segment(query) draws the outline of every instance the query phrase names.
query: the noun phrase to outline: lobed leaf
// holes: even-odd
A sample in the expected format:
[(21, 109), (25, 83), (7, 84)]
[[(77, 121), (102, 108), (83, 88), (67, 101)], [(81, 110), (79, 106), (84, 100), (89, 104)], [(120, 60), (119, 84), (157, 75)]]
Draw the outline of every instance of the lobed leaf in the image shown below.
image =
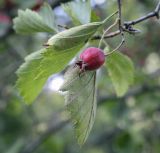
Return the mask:
[(49, 46), (47, 48), (32, 54), (27, 57), (24, 64), (19, 68), (18, 73), (17, 71), (18, 77), (17, 86), (20, 92), (24, 99), (27, 103), (30, 103), (35, 99), (42, 89), (46, 81), (49, 76), (62, 70), (67, 64), (80, 50), (85, 44), (85, 40), (90, 38), (97, 30), (101, 23), (91, 23), (93, 24), (89, 24), (80, 26), (64, 31), (53, 36), (47, 43)]
[(16, 86), (19, 90), (21, 97), (22, 95), (24, 99), (28, 104), (30, 103), (35, 99), (42, 89), (43, 86), (46, 81), (47, 78), (36, 79), (37, 72), (38, 74), (39, 72), (39, 66), (41, 62), (43, 57), (42, 56), (42, 51), (43, 53), (45, 49), (43, 49), (41, 50), (31, 54), (25, 58), (25, 63), (21, 65), (17, 72), (16, 72), (18, 76), (18, 79), (16, 83)]
[(49, 76), (62, 70), (66, 65), (74, 56), (77, 50), (78, 52), (82, 46), (83, 45), (79, 45), (71, 49), (63, 51), (64, 52), (58, 52), (49, 48), (43, 49), (34, 53), (33, 53), (26, 58), (25, 63), (21, 65), (17, 72), (18, 78), (16, 85), (24, 99), (26, 103), (30, 104), (38, 95), (41, 91), (43, 87)]
[(26, 11), (20, 10), (18, 11), (18, 15), (13, 21), (14, 26), (13, 27), (17, 33), (22, 34), (30, 34), (38, 32), (48, 32), (53, 33), (57, 31), (54, 25), (54, 21), (52, 20), (55, 18), (52, 18), (53, 14), (52, 15), (51, 9), (49, 5), (45, 3), (45, 4), (42, 8), (41, 13), (38, 14), (38, 13), (29, 9), (24, 10)]
[(59, 71), (63, 69), (65, 64), (67, 64), (80, 50), (85, 44), (88, 39), (96, 32), (101, 25), (101, 22), (90, 23), (88, 24), (75, 27), (68, 30), (66, 30), (55, 35), (48, 40), (47, 45), (49, 46), (47, 50), (43, 53), (43, 60), (40, 65), (40, 69), (44, 70), (43, 71), (37, 75), (37, 78), (45, 77), (46, 75), (48, 76), (56, 72), (53, 70), (58, 69), (54, 66), (58, 65), (57, 66)]
[(97, 107), (95, 86), (96, 76), (96, 72), (94, 71), (87, 71), (83, 73), (79, 74), (80, 69), (78, 68), (80, 67), (71, 67), (66, 73), (64, 77), (65, 77), (65, 81), (63, 85), (60, 90), (62, 91), (66, 91), (65, 94), (65, 101), (67, 110), (70, 114), (71, 119), (74, 125), (75, 131), (76, 136), (79, 144), (81, 145), (84, 144), (90, 132), (93, 125), (95, 119), (96, 109)]
[(57, 73), (62, 70), (64, 69), (64, 68), (69, 62), (84, 45), (84, 43), (83, 45), (82, 43), (78, 45), (73, 47), (73, 48), (68, 49), (61, 51), (54, 50), (51, 48), (46, 49), (42, 54), (43, 58), (43, 59), (40, 64), (39, 67), (39, 73), (37, 73), (36, 78), (36, 79), (40, 79), (46, 77), (44, 78), (48, 77), (47, 78), (51, 75), (55, 73)]
[(134, 78), (134, 67), (132, 62), (129, 57), (126, 56), (119, 52), (112, 53), (114, 54), (109, 55), (106, 61), (107, 69), (109, 73), (109, 75), (111, 79), (116, 92), (117, 96), (123, 96), (127, 91), (129, 87), (133, 82)]

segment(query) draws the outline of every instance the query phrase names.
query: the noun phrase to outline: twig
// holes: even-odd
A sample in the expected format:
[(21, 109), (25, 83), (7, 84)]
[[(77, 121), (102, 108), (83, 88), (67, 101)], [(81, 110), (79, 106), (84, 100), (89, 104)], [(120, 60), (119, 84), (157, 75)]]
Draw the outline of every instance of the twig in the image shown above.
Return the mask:
[[(120, 33), (120, 31), (118, 29), (117, 31), (109, 33), (108, 35), (104, 36), (104, 39), (106, 39), (114, 37), (119, 35)], [(102, 36), (98, 35), (95, 35), (95, 36), (90, 39), (93, 40), (97, 40), (101, 39)]]
[(111, 38), (116, 36), (120, 34), (120, 31), (118, 29), (117, 31), (109, 33), (108, 35), (104, 36), (104, 38)]
[(121, 8), (121, 0), (117, 0), (118, 6), (118, 14), (119, 22), (119, 26), (120, 34), (123, 30), (122, 27), (122, 23), (121, 19), (122, 21)]
[(122, 22), (121, 9), (121, 0), (117, 0), (118, 4), (118, 11), (119, 9), (118, 14), (118, 20), (116, 20), (116, 22), (107, 29), (102, 36), (102, 37), (99, 44), (99, 48), (100, 48), (100, 44), (102, 39), (103, 39), (105, 34), (113, 27), (117, 24), (118, 21), (119, 27), (119, 34), (121, 34), (122, 39), (120, 43), (114, 50), (110, 52), (105, 55), (106, 56), (110, 55), (117, 50), (123, 45), (125, 41), (123, 27), (122, 28), (122, 24), (121, 20)]
[(139, 23), (144, 21), (150, 18), (155, 17), (158, 19), (159, 19), (160, 7), (160, 0), (156, 7), (154, 11), (150, 13), (149, 13), (146, 15), (139, 18), (138, 19), (126, 22), (124, 22), (124, 28), (127, 29), (128, 29), (132, 26)]
[[(160, 0), (156, 7), (154, 11), (149, 13), (146, 15), (134, 20), (130, 21), (125, 21), (122, 27), (121, 28), (119, 27), (121, 29), (122, 28), (124, 32), (127, 32), (131, 34), (135, 34), (141, 31), (137, 30), (139, 29), (134, 29), (132, 26), (142, 22), (149, 19), (153, 17), (156, 17), (158, 20), (160, 17), (159, 18), (160, 8)], [(104, 36), (104, 39), (112, 38), (119, 35), (120, 34), (121, 34), (120, 30), (118, 30), (117, 31), (109, 33), (108, 35)], [(96, 40), (101, 39), (102, 36), (99, 35), (92, 37), (91, 41), (92, 40)], [(121, 25), (121, 19), (119, 22), (119, 25)], [(121, 16), (120, 14), (119, 16)]]
[[(118, 4), (118, 8), (119, 12), (118, 14), (119, 22), (119, 29), (122, 39), (120, 44), (116, 49), (112, 51), (112, 53), (118, 49), (123, 45), (125, 41), (123, 28), (122, 23), (122, 17), (121, 6), (122, 8), (121, 0), (117, 0)], [(111, 54), (110, 52), (108, 55)]]
[(124, 39), (123, 37), (119, 45), (113, 50), (106, 54), (105, 55), (105, 56), (109, 56), (110, 55), (114, 52), (118, 50), (123, 44), (124, 43)]

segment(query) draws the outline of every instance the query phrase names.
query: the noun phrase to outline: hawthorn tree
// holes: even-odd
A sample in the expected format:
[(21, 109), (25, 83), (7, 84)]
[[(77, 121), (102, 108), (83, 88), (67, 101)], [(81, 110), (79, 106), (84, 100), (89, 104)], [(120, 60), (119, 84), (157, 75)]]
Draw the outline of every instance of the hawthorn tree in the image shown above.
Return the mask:
[[(40, 32), (47, 34), (48, 39), (42, 42), (40, 49), (30, 54), (25, 57), (25, 62), (21, 65), (16, 73), (18, 77), (17, 79), (16, 86), (24, 102), (28, 104), (32, 104), (41, 92), (49, 77), (54, 74), (63, 72), (64, 82), (60, 89), (59, 89), (65, 98), (66, 114), (66, 118), (60, 121), (55, 125), (48, 128), (44, 134), (34, 141), (26, 146), (22, 152), (33, 152), (37, 147), (50, 133), (58, 130), (71, 121), (73, 124), (78, 144), (82, 146), (86, 141), (92, 128), (96, 115), (97, 103), (100, 104), (107, 100), (128, 98), (131, 95), (136, 95), (151, 88), (143, 85), (137, 89), (129, 90), (131, 85), (136, 84), (134, 81), (135, 75), (134, 65), (137, 65), (132, 60), (127, 51), (127, 54), (123, 53), (123, 45), (127, 46), (127, 39), (132, 36), (141, 33), (140, 29), (134, 27), (144, 21), (153, 18), (159, 19), (160, 3), (159, 1), (155, 9), (155, 10), (134, 20), (128, 21), (124, 21), (123, 10), (123, 1), (117, 0), (115, 4), (117, 9), (103, 19), (100, 19), (92, 8), (90, 0), (82, 1), (78, 1), (66, 3), (61, 5), (63, 9), (71, 19), (72, 25), (64, 26), (66, 25), (58, 25), (56, 22), (55, 16), (52, 10), (52, 6), (47, 3), (41, 3), (41, 7), (35, 10), (34, 8), (23, 10), (18, 10), (18, 15), (13, 20), (13, 27), (17, 34), (26, 35), (32, 35)], [(97, 82), (96, 76), (99, 72), (99, 68), (103, 68), (112, 82), (114, 89), (111, 88), (113, 95), (97, 98), (96, 82)], [(110, 43), (106, 40), (112, 39), (117, 41), (117, 36), (120, 36), (119, 43)], [(127, 132), (124, 137), (124, 138), (128, 137)], [(74, 59), (74, 62), (69, 62)], [(116, 96), (114, 93), (115, 90)]]

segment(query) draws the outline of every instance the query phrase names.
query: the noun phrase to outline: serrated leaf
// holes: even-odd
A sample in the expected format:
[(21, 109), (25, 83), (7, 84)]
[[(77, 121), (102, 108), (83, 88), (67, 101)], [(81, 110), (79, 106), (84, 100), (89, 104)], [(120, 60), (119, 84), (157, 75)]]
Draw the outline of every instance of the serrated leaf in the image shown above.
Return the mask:
[[(62, 70), (66, 65), (80, 50), (85, 44), (87, 40), (91, 38), (98, 29), (100, 27), (104, 24), (104, 21), (102, 22), (96, 22), (83, 25), (72, 28), (59, 33), (50, 38), (46, 44), (48, 46), (47, 48), (37, 52), (37, 54), (32, 54), (27, 58), (25, 63), (22, 65), (18, 71), (18, 77), (17, 86), (19, 90), (21, 95), (27, 103), (30, 103), (37, 97), (46, 81), (49, 76)], [(111, 16), (104, 20), (106, 21), (111, 17)], [(39, 56), (38, 61), (36, 56)], [(29, 89), (32, 88), (32, 90)]]
[(65, 81), (63, 85), (60, 90), (65, 91), (65, 101), (67, 110), (70, 114), (71, 119), (73, 123), (75, 129), (75, 133), (79, 144), (82, 145), (84, 144), (92, 128), (95, 118), (96, 110), (97, 106), (96, 97), (95, 85), (96, 77), (96, 72), (94, 71), (87, 71), (83, 73), (79, 74), (80, 69), (77, 67), (71, 67), (66, 73), (64, 77)]
[(76, 53), (76, 51), (79, 51), (82, 46), (82, 44), (81, 44), (77, 46), (66, 51), (67, 50), (59, 52), (58, 52), (49, 48), (43, 49), (30, 55), (26, 58), (25, 63), (21, 65), (17, 72), (18, 78), (16, 85), (20, 92), (26, 103), (30, 104), (38, 95), (41, 91), (43, 87), (49, 76), (62, 70), (67, 64), (74, 56)]
[[(59, 62), (59, 67), (63, 68), (60, 66), (63, 65), (63, 61), (69, 57), (68, 62), (73, 58), (80, 49), (84, 46), (86, 42), (97, 30), (101, 25), (101, 22), (96, 22), (98, 23), (92, 23), (75, 27), (68, 30), (66, 30), (57, 34), (50, 38), (46, 44), (48, 46), (49, 46), (47, 50), (43, 53), (43, 57), (44, 57), (43, 61), (41, 62), (40, 69), (43, 69), (43, 72), (37, 75), (37, 77), (42, 77), (50, 74), (54, 72), (51, 71), (54, 70), (55, 65), (53, 63), (54, 60), (58, 60), (56, 63)], [(56, 54), (59, 58), (57, 59), (57, 57), (55, 55)], [(48, 69), (45, 68), (48, 67)]]
[(72, 20), (75, 25), (86, 24), (90, 22), (91, 20), (91, 7), (90, 2), (89, 0), (83, 1), (80, 0), (80, 1), (71, 2), (64, 4), (61, 5), (65, 12), (70, 16)]
[[(85, 44), (88, 39), (96, 32), (101, 25), (103, 23), (99, 22), (91, 23), (75, 27), (57, 34), (58, 35), (55, 35), (48, 40), (47, 45), (49, 46), (47, 50), (43, 54), (43, 60), (40, 65), (40, 69), (41, 69), (44, 71), (37, 75), (37, 78), (42, 77), (48, 75), (48, 76), (56, 72), (53, 72), (55, 66), (53, 61), (56, 61), (59, 65), (58, 67), (62, 69), (64, 66), (63, 64), (65, 60), (68, 60), (68, 62), (76, 55)], [(67, 64), (66, 61), (65, 64)], [(47, 70), (46, 68), (47, 66)]]
[(134, 78), (134, 67), (132, 62), (130, 58), (123, 54), (119, 52), (115, 52), (107, 57), (106, 61), (107, 69), (109, 73), (109, 75), (111, 79), (116, 92), (117, 96), (123, 96), (127, 91), (129, 87), (133, 82)]
[(41, 50), (31, 54), (25, 58), (25, 63), (21, 65), (17, 72), (16, 72), (18, 76), (18, 79), (16, 83), (16, 87), (19, 89), (20, 95), (22, 95), (24, 99), (27, 103), (30, 103), (35, 99), (42, 89), (43, 86), (46, 80), (46, 78), (37, 79), (35, 78), (37, 74), (38, 72), (39, 74), (39, 67), (40, 63), (42, 60), (42, 51), (43, 53), (45, 49), (43, 49)]
[(68, 63), (84, 45), (84, 44), (80, 43), (82, 44), (80, 44), (69, 49), (65, 50), (59, 52), (55, 50), (52, 50), (52, 48), (48, 48), (43, 54), (43, 59), (41, 63), (40, 64), (40, 68), (39, 66), (40, 71), (41, 72), (37, 74), (36, 78), (39, 79), (39, 78), (48, 77), (53, 74), (58, 72), (64, 69), (64, 68)]
[(20, 10), (18, 11), (18, 15), (13, 21), (14, 25), (13, 27), (17, 33), (22, 34), (30, 34), (38, 32), (48, 32), (53, 33), (57, 30), (52, 25), (51, 23), (52, 21), (54, 25), (53, 19), (51, 19), (52, 16), (50, 8), (47, 4), (44, 5), (42, 9), (43, 11), (39, 14), (36, 12), (29, 9), (24, 10), (26, 11)]

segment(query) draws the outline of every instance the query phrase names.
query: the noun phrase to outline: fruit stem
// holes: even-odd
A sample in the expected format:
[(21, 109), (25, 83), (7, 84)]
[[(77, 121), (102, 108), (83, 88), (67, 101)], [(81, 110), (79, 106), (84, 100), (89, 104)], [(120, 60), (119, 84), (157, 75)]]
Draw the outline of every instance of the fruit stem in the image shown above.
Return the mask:
[(110, 55), (120, 48), (123, 44), (125, 42), (124, 38), (123, 38), (119, 45), (113, 50), (110, 52), (106, 54), (105, 55), (105, 56), (109, 56)]

